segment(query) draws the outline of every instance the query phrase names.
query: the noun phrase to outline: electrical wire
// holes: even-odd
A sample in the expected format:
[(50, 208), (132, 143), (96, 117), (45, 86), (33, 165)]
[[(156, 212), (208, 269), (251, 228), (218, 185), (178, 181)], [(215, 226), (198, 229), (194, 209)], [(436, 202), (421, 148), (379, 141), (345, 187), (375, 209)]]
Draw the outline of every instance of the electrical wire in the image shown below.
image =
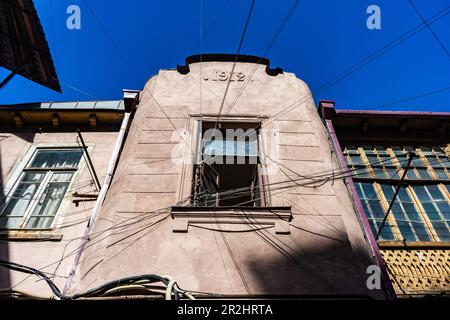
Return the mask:
[(431, 33), (435, 39), (439, 44), (448, 57), (450, 58), (450, 54), (448, 50), (436, 33), (431, 27), (428, 23), (424, 17), (413, 2), (412, 0), (408, 0), (409, 3), (420, 18), (425, 25), (426, 25), (428, 29)]
[(207, 37), (212, 30), (219, 19), (220, 17), (228, 6), (231, 1), (232, 0), (227, 0), (225, 3), (214, 18), (212, 22), (209, 26), (204, 34), (203, 33), (202, 31), (200, 34), (200, 39), (198, 44), (191, 50), (190, 49), (191, 55), (197, 50), (197, 49), (202, 48), (202, 43)]
[[(262, 56), (266, 56), (270, 51), (293, 14), (297, 8), (301, 0), (295, 0), (293, 4), (287, 14), (271, 39), (268, 44)], [(248, 78), (239, 91), (235, 98), (229, 106), (227, 111), (225, 115), (226, 116), (231, 112), (238, 100), (241, 96), (252, 79), (255, 73), (259, 67), (261, 62), (264, 58), (261, 57), (257, 62), (253, 68)]]
[(238, 47), (229, 77), (221, 103), (218, 113), (216, 121), (213, 129), (217, 129), (217, 127), (223, 107), (226, 99), (227, 95), (231, 82), (240, 52), (242, 48), (248, 28), (252, 14), (255, 3), (255, 0), (252, 0), (249, 10), (240, 39)]
[[(286, 113), (301, 105), (309, 100), (313, 100), (313, 96), (327, 89), (366, 65), (372, 62), (379, 57), (383, 55), (410, 38), (428, 26), (423, 23), (421, 23), (395, 39), (376, 51), (365, 57), (350, 67), (346, 69), (334, 77), (320, 85), (313, 93), (310, 93), (284, 108), (264, 121), (263, 120), (262, 126), (266, 126), (282, 116)], [(450, 5), (425, 21), (430, 25), (441, 19), (450, 13)], [(260, 125), (252, 129), (257, 129)], [(239, 97), (242, 93), (240, 91)]]
[(111, 289), (132, 285), (138, 281), (142, 283), (144, 280), (149, 283), (158, 282), (162, 282), (166, 287), (165, 296), (166, 300), (171, 300), (173, 295), (175, 300), (179, 300), (180, 296), (180, 292), (186, 295), (186, 291), (179, 291), (175, 285), (176, 283), (173, 279), (153, 274), (147, 274), (127, 277), (111, 281), (99, 286), (81, 293), (79, 293), (72, 295), (67, 295), (63, 294), (50, 278), (46, 274), (39, 270), (20, 264), (0, 259), (0, 266), (4, 267), (8, 269), (36, 276), (45, 281), (55, 296), (61, 300), (74, 300), (78, 299), (98, 296), (102, 296)]

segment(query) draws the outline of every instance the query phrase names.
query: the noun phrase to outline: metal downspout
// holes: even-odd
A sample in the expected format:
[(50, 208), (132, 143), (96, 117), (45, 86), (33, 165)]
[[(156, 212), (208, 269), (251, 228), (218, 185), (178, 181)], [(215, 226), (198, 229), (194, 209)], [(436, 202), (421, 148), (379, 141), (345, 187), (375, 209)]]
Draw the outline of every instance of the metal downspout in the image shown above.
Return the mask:
[(68, 293), (71, 287), (84, 250), (89, 241), (89, 236), (95, 223), (95, 221), (101, 208), (110, 185), (120, 152), (122, 148), (125, 136), (130, 120), (131, 112), (126, 112), (124, 115), (121, 126), (111, 158), (108, 167), (107, 173), (97, 199), (79, 248), (64, 288), (64, 294)]

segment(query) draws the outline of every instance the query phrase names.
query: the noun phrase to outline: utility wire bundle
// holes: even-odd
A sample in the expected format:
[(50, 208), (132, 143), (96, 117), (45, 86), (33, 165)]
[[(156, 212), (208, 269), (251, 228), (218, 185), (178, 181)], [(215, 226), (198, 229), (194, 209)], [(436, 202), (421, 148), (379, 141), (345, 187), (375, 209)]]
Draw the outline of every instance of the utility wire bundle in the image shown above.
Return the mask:
[[(121, 296), (127, 292), (138, 292), (147, 295), (163, 297), (167, 300), (178, 300), (182, 297), (193, 300), (195, 299), (192, 294), (178, 287), (176, 282), (171, 276), (162, 276), (153, 274), (149, 274), (127, 277), (108, 282), (100, 286), (78, 294), (70, 295), (63, 294), (55, 284), (46, 274), (39, 270), (20, 264), (0, 259), (0, 266), (12, 270), (37, 276), (45, 281), (55, 296), (59, 300), (71, 300), (100, 297)], [(45, 299), (42, 297), (36, 297), (25, 293), (12, 291), (2, 292), (12, 296), (19, 296), (31, 298), (38, 298)], [(157, 282), (162, 282), (163, 286), (155, 286)]]

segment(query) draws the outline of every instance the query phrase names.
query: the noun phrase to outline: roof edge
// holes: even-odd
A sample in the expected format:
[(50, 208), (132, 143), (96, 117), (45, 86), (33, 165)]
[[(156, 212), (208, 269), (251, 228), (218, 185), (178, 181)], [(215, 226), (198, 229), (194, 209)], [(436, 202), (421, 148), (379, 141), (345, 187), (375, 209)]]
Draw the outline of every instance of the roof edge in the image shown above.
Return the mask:
[(264, 65), (266, 66), (266, 73), (271, 76), (276, 76), (283, 73), (283, 69), (278, 67), (276, 68), (270, 68), (270, 60), (266, 58), (250, 55), (235, 54), (219, 53), (210, 53), (206, 54), (199, 54), (193, 55), (186, 57), (184, 66), (177, 65), (177, 71), (181, 74), (188, 74), (190, 71), (189, 65), (192, 64), (202, 62), (231, 62), (252, 63)]

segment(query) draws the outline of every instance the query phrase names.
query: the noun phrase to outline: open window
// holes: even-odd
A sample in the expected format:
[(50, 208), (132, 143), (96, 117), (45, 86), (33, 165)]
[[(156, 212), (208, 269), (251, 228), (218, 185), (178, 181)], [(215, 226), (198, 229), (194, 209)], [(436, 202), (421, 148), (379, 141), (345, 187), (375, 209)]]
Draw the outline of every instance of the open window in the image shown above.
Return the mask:
[(261, 179), (261, 170), (258, 146), (258, 140), (260, 123), (248, 123), (224, 122), (217, 124), (213, 122), (202, 122), (199, 132), (197, 147), (198, 158), (194, 168), (193, 194), (192, 201), (193, 206), (212, 207), (231, 207), (235, 206), (250, 207), (257, 207), (264, 206), (263, 189), (264, 184)]

